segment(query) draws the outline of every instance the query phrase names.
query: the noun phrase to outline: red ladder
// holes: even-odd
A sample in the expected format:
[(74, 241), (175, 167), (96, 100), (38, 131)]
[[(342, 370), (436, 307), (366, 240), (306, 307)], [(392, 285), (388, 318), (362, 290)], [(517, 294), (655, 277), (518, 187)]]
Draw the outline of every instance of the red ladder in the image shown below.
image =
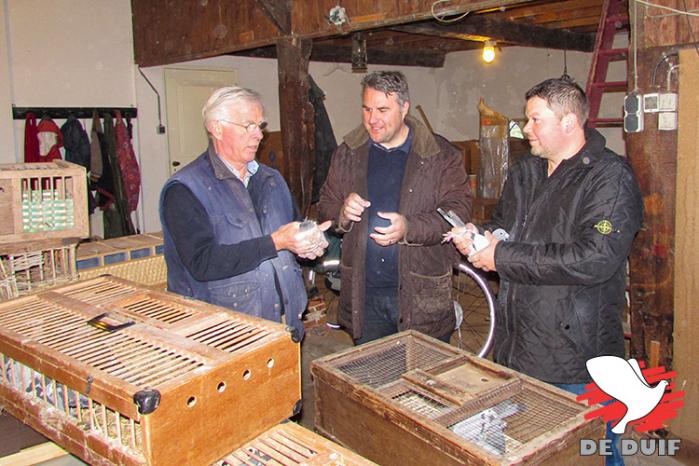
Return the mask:
[(595, 45), (586, 91), (589, 103), (589, 110), (588, 127), (621, 127), (624, 119), (620, 116), (615, 118), (600, 118), (599, 113), (602, 97), (605, 92), (627, 92), (627, 81), (606, 81), (608, 67), (611, 62), (627, 60), (628, 54), (628, 48), (612, 48), (615, 36), (620, 32), (629, 31), (629, 20), (626, 2), (619, 0), (604, 0), (596, 37)]

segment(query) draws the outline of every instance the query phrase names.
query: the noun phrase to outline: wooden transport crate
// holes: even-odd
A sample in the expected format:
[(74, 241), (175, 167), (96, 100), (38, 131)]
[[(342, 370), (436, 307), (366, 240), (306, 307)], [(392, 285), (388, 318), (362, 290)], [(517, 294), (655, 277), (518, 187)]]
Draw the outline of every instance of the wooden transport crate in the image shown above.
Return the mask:
[(145, 258), (163, 254), (163, 243), (162, 234), (156, 233), (154, 234), (144, 234), (132, 235), (104, 240), (92, 241), (80, 243), (77, 250), (77, 270), (81, 271), (115, 264), (127, 261)]
[(49, 163), (11, 164), (0, 165), (0, 243), (4, 244), (43, 239), (65, 238), (69, 237), (84, 238), (89, 236), (89, 221), (87, 207), (87, 180), (85, 167), (63, 161), (54, 161)]
[(338, 466), (368, 466), (376, 464), (312, 432), (293, 422), (287, 422), (272, 428), (225, 457), (214, 465), (219, 466), (277, 465), (292, 466), (319, 466), (323, 465)]
[(67, 238), (38, 241), (31, 241), (15, 244), (0, 244), (0, 301), (10, 299), (45, 288), (68, 282), (77, 279), (76, 260), (76, 252), (77, 238)]
[(554, 464), (600, 464), (600, 456), (579, 456), (579, 441), (583, 438), (599, 439), (604, 437), (604, 424), (598, 419), (586, 421), (583, 414), (594, 409), (579, 403), (568, 393), (416, 332), (408, 331), (316, 360), (310, 368), (314, 379), (316, 430), (381, 465), (481, 465), (539, 463)]
[(158, 290), (165, 290), (167, 287), (167, 266), (163, 255), (155, 255), (155, 256), (115, 263), (101, 267), (92, 268), (85, 270), (79, 271), (79, 279), (95, 278), (106, 274), (134, 282), (147, 287)]
[(101, 277), (0, 303), (0, 403), (7, 411), (90, 464), (162, 465), (211, 463), (300, 410), (300, 348), (283, 325), (241, 314), (169, 293), (153, 291), (113, 277)]

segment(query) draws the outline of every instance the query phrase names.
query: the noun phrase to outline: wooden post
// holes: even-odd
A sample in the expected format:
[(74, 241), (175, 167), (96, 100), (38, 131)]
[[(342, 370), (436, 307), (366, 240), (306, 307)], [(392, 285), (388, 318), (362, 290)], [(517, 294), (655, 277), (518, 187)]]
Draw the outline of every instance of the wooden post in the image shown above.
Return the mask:
[[(640, 185), (644, 201), (644, 220), (642, 229), (633, 244), (630, 259), (631, 321), (631, 357), (648, 359), (651, 340), (659, 341), (661, 349), (658, 362), (668, 368), (672, 366), (672, 342), (674, 303), (674, 273), (675, 209), (677, 154), (677, 131), (658, 131), (657, 114), (646, 113), (644, 117), (644, 131), (626, 134), (627, 153)], [(641, 94), (653, 92), (650, 84), (655, 67), (666, 48), (661, 47), (651, 49), (639, 50), (637, 67)], [(673, 80), (672, 92), (677, 92), (676, 80)], [(663, 83), (666, 69), (662, 69)]]
[(279, 88), (280, 116), (283, 149), (287, 163), (288, 174), (287, 181), (302, 215), (306, 215), (310, 207), (315, 160), (314, 151), (314, 110), (309, 100), (309, 87), (308, 67), (312, 44), (310, 40), (296, 37), (284, 37), (277, 42), (277, 49)]

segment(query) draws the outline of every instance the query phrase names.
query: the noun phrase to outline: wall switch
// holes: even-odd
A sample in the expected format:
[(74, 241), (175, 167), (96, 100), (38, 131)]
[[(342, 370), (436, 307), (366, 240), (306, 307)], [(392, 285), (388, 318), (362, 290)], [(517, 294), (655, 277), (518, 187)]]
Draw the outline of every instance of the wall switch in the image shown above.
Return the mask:
[(654, 113), (659, 111), (659, 93), (651, 93), (649, 94), (643, 94), (643, 105), (645, 113)]
[(658, 112), (658, 129), (668, 131), (677, 130), (677, 112)]
[(664, 112), (675, 112), (677, 109), (677, 94), (673, 93), (660, 93), (658, 99), (658, 105), (659, 111)]

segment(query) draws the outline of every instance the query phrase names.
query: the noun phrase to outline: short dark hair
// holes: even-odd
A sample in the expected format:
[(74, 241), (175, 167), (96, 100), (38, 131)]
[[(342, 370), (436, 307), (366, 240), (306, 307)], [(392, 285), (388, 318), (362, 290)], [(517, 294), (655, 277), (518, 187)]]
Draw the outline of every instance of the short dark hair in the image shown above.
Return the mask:
[(389, 94), (395, 94), (400, 105), (410, 101), (408, 85), (407, 81), (403, 73), (399, 71), (376, 71), (365, 76), (361, 82), (362, 86), (362, 94), (367, 87)]
[(554, 112), (560, 118), (569, 113), (575, 114), (581, 126), (584, 126), (588, 117), (589, 109), (589, 105), (585, 93), (580, 86), (571, 79), (563, 78), (552, 78), (544, 81), (531, 88), (525, 95), (527, 101), (534, 97), (538, 97), (546, 101), (548, 105)]

